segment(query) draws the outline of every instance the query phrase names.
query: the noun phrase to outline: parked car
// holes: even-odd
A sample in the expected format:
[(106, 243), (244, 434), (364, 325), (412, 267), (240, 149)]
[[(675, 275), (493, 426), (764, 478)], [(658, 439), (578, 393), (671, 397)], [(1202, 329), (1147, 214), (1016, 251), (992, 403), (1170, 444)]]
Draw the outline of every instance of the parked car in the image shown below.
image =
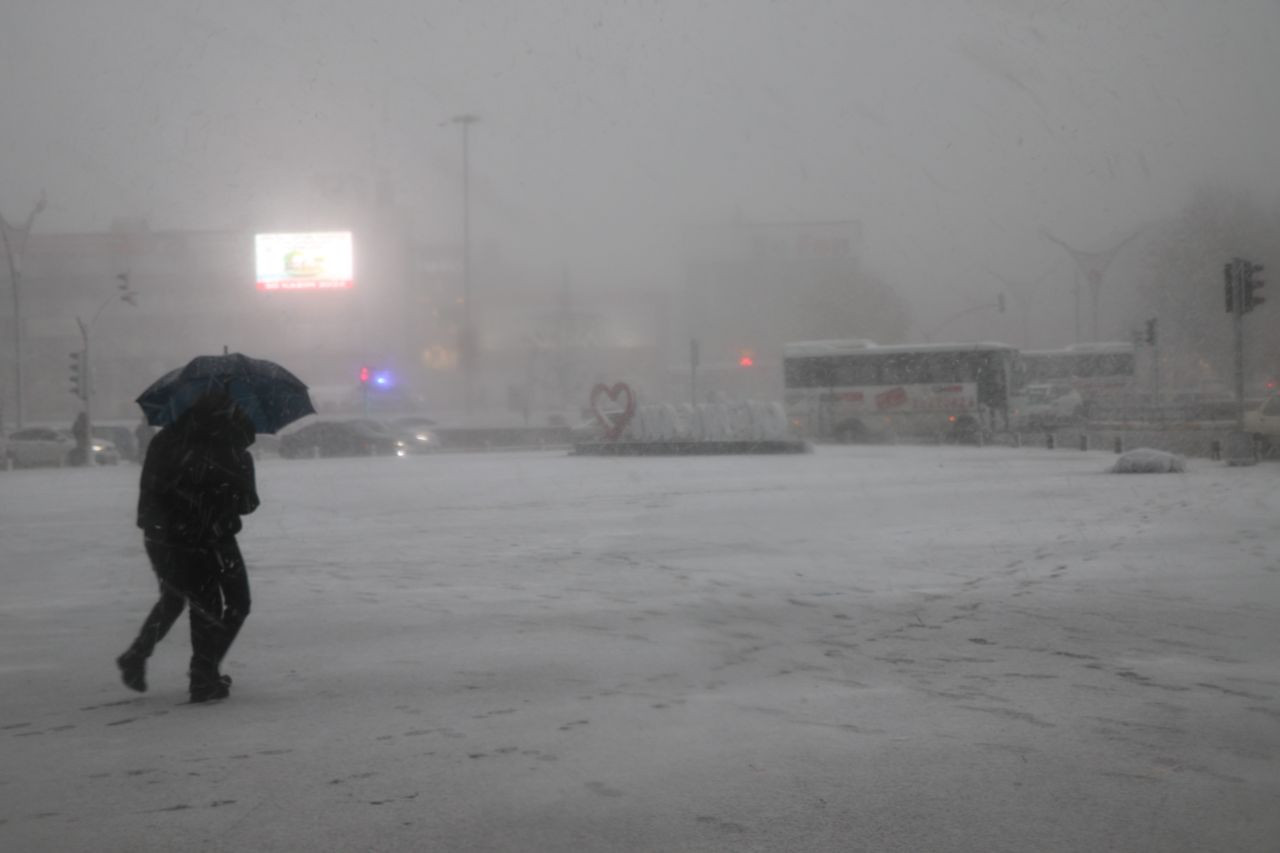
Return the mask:
[(1264, 455), (1268, 455), (1272, 448), (1280, 447), (1280, 392), (1265, 399), (1260, 407), (1245, 411), (1244, 422), (1245, 431), (1252, 434), (1260, 452)]
[(70, 434), (50, 427), (27, 427), (10, 433), (5, 451), (7, 462), (14, 467), (59, 466), (71, 463), (76, 444)]
[(314, 420), (280, 437), (279, 450), (282, 457), (291, 459), (318, 456), (325, 457), (375, 455), (405, 455), (404, 442), (391, 433), (385, 426), (376, 421), (368, 419), (347, 420)]

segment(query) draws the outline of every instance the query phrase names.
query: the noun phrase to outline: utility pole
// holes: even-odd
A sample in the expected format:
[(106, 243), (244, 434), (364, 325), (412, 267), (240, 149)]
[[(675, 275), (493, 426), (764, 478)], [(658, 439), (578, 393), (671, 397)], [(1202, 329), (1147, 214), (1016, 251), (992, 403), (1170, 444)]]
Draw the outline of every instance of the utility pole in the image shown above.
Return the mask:
[(8, 263), (11, 281), (13, 306), (14, 382), (16, 428), (21, 429), (24, 424), (25, 410), (24, 406), (22, 332), (20, 285), (22, 252), (35, 220), (47, 203), (43, 191), (39, 199), (21, 227), (12, 226), (0, 213), (0, 238), (3, 242)]
[(459, 357), (464, 383), (464, 410), (468, 423), (472, 417), (474, 370), (478, 343), (472, 319), (470, 215), (469, 164), (469, 147), (470, 127), (479, 121), (479, 116), (472, 114), (459, 114), (449, 121), (462, 127), (463, 167), (463, 318), (459, 344)]

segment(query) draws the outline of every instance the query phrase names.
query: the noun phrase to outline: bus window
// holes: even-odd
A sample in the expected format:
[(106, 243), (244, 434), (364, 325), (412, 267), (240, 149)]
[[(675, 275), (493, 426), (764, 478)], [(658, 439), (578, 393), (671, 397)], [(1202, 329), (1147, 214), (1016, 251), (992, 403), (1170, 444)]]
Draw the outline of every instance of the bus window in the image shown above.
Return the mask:
[(789, 388), (800, 388), (829, 387), (832, 383), (832, 372), (830, 360), (821, 358), (793, 358), (785, 360), (784, 367), (784, 376), (785, 386)]
[(920, 372), (920, 356), (915, 354), (896, 354), (884, 356), (881, 371), (881, 385), (904, 385), (917, 383)]
[(831, 382), (837, 386), (871, 386), (879, 384), (877, 365), (878, 358), (866, 356), (847, 356), (834, 360), (834, 375)]
[(936, 384), (967, 383), (976, 381), (979, 366), (989, 357), (983, 353), (945, 353), (929, 355), (922, 360), (922, 368), (919, 381)]

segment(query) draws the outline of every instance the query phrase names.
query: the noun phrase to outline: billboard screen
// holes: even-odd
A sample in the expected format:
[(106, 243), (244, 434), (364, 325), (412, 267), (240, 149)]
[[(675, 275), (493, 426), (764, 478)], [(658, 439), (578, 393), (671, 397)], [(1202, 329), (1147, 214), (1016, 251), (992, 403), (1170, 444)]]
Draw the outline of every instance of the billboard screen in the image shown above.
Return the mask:
[(273, 292), (331, 290), (348, 290), (354, 287), (353, 264), (353, 241), (351, 232), (312, 232), (308, 233), (268, 233), (255, 235), (256, 286), (259, 291)]

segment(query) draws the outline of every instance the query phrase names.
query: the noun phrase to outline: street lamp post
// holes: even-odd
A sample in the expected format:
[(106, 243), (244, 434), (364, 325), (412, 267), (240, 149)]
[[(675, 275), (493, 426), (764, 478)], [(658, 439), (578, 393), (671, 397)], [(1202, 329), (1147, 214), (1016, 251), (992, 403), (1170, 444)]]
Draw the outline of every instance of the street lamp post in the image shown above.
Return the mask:
[(94, 384), (91, 373), (90, 346), (92, 328), (107, 306), (118, 299), (136, 308), (137, 293), (131, 289), (129, 273), (117, 274), (117, 293), (105, 298), (87, 323), (80, 317), (76, 317), (82, 339), (80, 362), (82, 372), (80, 393), (85, 424), (85, 434), (87, 442), (84, 452), (83, 464), (90, 467), (94, 464), (92, 444), (92, 426), (91, 403), (94, 390)]
[(11, 281), (13, 306), (14, 386), (16, 428), (21, 429), (24, 423), (23, 364), (20, 285), (21, 279), (21, 259), (26, 240), (29, 235), (35, 219), (45, 207), (45, 197), (43, 193), (21, 227), (12, 226), (0, 213), (0, 238), (3, 242), (8, 263)]
[(1099, 338), (1099, 306), (1104, 274), (1119, 252), (1127, 245), (1143, 233), (1146, 226), (1142, 226), (1126, 237), (1102, 252), (1086, 252), (1072, 247), (1049, 232), (1047, 228), (1041, 227), (1040, 232), (1041, 236), (1063, 248), (1071, 257), (1075, 265), (1075, 338), (1077, 343), (1081, 341), (1080, 318), (1080, 282), (1083, 277), (1089, 284), (1092, 307), (1092, 336), (1095, 341)]
[(472, 321), (470, 217), (469, 166), (469, 149), (470, 127), (479, 121), (479, 116), (472, 114), (460, 114), (449, 120), (462, 128), (463, 180), (463, 317), (459, 343), (459, 361), (463, 373), (464, 391), (464, 409), (467, 420), (471, 420), (473, 403), (473, 376), (478, 344)]

